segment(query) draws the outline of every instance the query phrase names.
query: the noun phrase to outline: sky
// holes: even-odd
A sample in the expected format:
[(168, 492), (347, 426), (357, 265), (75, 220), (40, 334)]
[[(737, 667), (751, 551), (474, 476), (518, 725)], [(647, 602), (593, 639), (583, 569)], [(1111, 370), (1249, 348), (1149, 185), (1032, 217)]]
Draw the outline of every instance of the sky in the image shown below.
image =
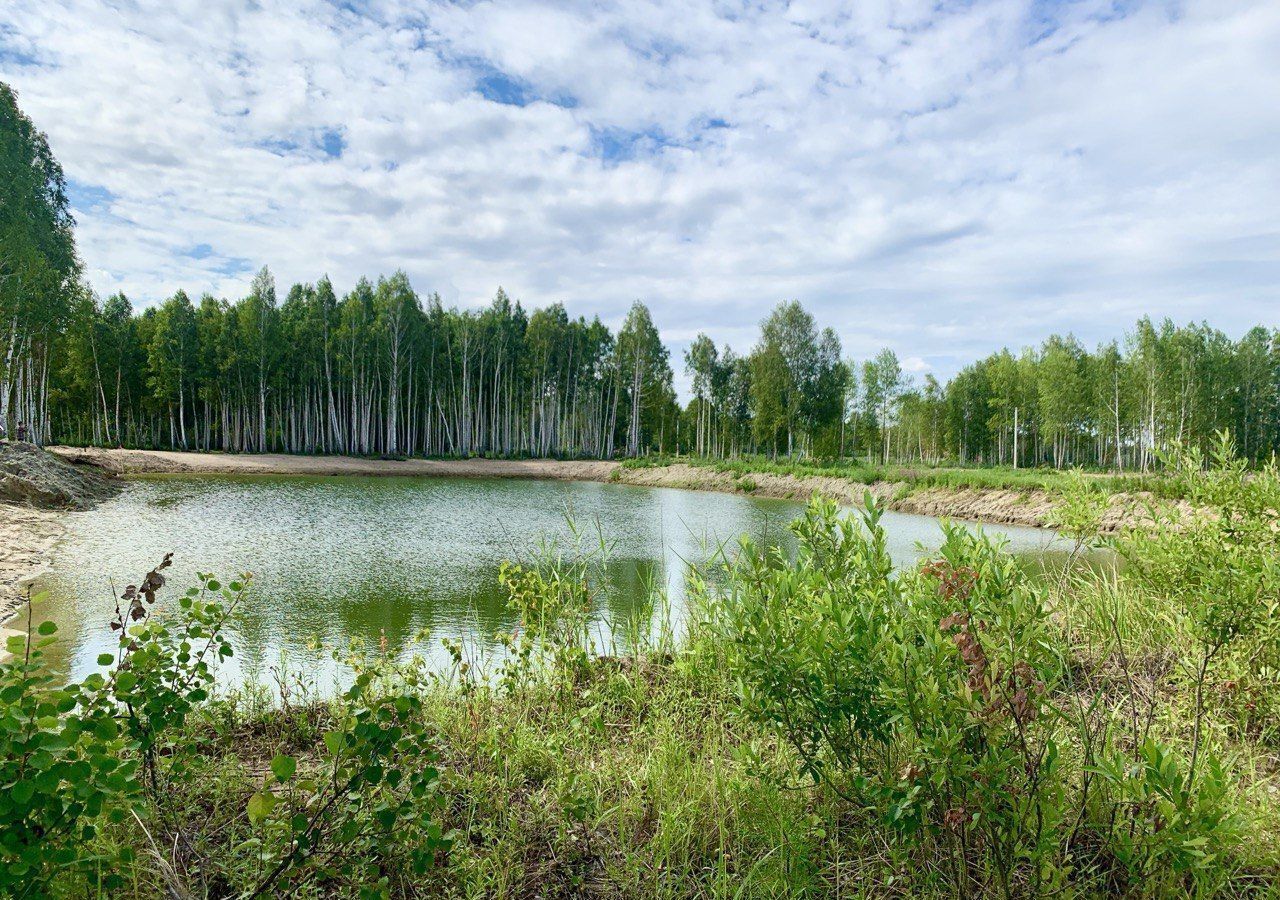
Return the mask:
[(675, 358), (699, 330), (745, 351), (771, 307), (795, 298), (840, 335), (847, 356), (860, 360), (889, 345), (912, 371), (946, 377), (974, 358), (1070, 330), (1088, 345), (1118, 336), (1141, 315), (1208, 322), (1236, 337), (1252, 325), (1280, 326), (1280, 6), (1276, 0), (859, 0), (855, 2), (524, 2), (141, 0), (6, 0), (0, 10), (0, 79), (11, 83), (66, 170), (87, 277), (101, 295), (123, 290), (141, 308), (178, 290), (236, 298), (264, 263), (283, 285), (328, 273), (341, 293), (359, 277), (404, 269), (417, 289), (463, 307), (486, 303), (499, 285), (530, 308), (557, 302), (616, 326), (636, 298), (647, 303)]

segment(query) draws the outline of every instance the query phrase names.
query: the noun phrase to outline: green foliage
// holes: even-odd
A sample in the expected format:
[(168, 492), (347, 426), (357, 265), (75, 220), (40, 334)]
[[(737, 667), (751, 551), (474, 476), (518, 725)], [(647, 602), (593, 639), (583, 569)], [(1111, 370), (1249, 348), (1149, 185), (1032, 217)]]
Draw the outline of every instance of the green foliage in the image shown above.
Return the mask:
[[(0, 360), (0, 409), (5, 414), (0, 426), (6, 436), (14, 435), (21, 421), (32, 440), (47, 439), (50, 430), (42, 408), (31, 400), (45, 397), (49, 381), (44, 373), (50, 361), (58, 359), (51, 340), (66, 325), (76, 303), (86, 294), (79, 282), (81, 267), (74, 245), (73, 224), (63, 169), (51, 153), (47, 138), (20, 109), (12, 86), (0, 81), (0, 342), (9, 349)], [(29, 385), (25, 395), (17, 389), (23, 375), (35, 382)]]
[[(1126, 885), (1157, 896), (1191, 889), (1212, 892), (1225, 884), (1245, 833), (1238, 778), (1209, 743), (1207, 697), (1214, 666), (1230, 666), (1226, 689), (1254, 697), (1274, 695), (1269, 648), (1275, 627), (1279, 482), (1272, 468), (1249, 474), (1224, 438), (1210, 463), (1191, 451), (1169, 462), (1193, 507), (1159, 507), (1150, 528), (1126, 533), (1117, 543), (1127, 562), (1118, 575), (1106, 567), (1064, 572), (1049, 603), (1049, 586), (982, 535), (947, 524), (939, 555), (910, 571), (893, 573), (874, 501), (854, 519), (817, 499), (797, 523), (795, 558), (745, 543), (722, 597), (706, 597), (747, 720), (781, 736), (794, 753), (796, 770), (876, 816), (917, 864), (940, 865), (952, 892), (1037, 896), (1075, 886)], [(1187, 638), (1188, 653), (1178, 655), (1186, 689), (1165, 698), (1142, 670), (1175, 648), (1133, 644), (1129, 616), (1162, 606), (1173, 615), (1172, 627)], [(1098, 545), (1106, 501), (1077, 473), (1065, 489), (1058, 522), (1079, 548)], [(1109, 682), (1123, 699), (1114, 702), (1095, 690)], [(1083, 636), (1097, 657), (1074, 658)], [(1190, 733), (1175, 724), (1187, 713)]]
[(1153, 508), (1151, 527), (1129, 529), (1117, 540), (1117, 549), (1128, 564), (1123, 575), (1132, 589), (1164, 603), (1193, 642), (1193, 650), (1182, 666), (1194, 685), (1194, 729), (1186, 788), (1194, 788), (1204, 735), (1205, 695), (1212, 669), (1225, 663), (1237, 674), (1234, 687), (1272, 698), (1280, 686), (1275, 667), (1275, 648), (1280, 626), (1280, 473), (1273, 462), (1252, 473), (1237, 456), (1229, 435), (1222, 433), (1208, 460), (1195, 448), (1181, 448), (1167, 461), (1191, 508)]
[(1047, 612), (1017, 563), (990, 542), (959, 527), (948, 526), (939, 560), (895, 578), (877, 505), (871, 497), (859, 520), (839, 517), (835, 505), (817, 500), (794, 526), (798, 545), (794, 565), (779, 554), (746, 545), (718, 611), (747, 716), (781, 733), (795, 749), (803, 771), (861, 805), (871, 806), (897, 835), (945, 851), (958, 891), (971, 883), (998, 885), (1008, 894), (1016, 877), (1040, 886), (1062, 808), (1058, 789), (1059, 739), (1053, 718), (1042, 715), (1043, 700), (1056, 681), (1060, 662), (1047, 642)]
[(502, 636), (508, 655), (501, 672), (502, 682), (508, 689), (519, 690), (528, 677), (533, 663), (542, 663), (553, 676), (576, 680), (585, 671), (594, 650), (588, 627), (596, 610), (599, 574), (608, 551), (602, 538), (594, 551), (584, 547), (583, 537), (569, 521), (575, 543), (568, 553), (553, 546), (543, 548), (538, 558), (529, 565), (503, 563), (498, 577), (508, 596), (507, 606), (519, 617), (515, 634)]
[(1204, 770), (1193, 779), (1185, 764), (1168, 746), (1149, 738), (1135, 754), (1117, 752), (1100, 761), (1093, 771), (1110, 791), (1111, 807), (1127, 810), (1131, 827), (1111, 829), (1109, 850), (1133, 879), (1148, 879), (1172, 889), (1182, 875), (1190, 875), (1211, 887), (1219, 878), (1224, 855), (1233, 851), (1245, 837), (1231, 794), (1232, 782), (1219, 760), (1210, 757)]
[(213, 680), (212, 659), (231, 655), (221, 627), (244, 592), (237, 582), (225, 589), (211, 576), (182, 599), (175, 617), (153, 617), (151, 613), (170, 555), (140, 583), (126, 588), (111, 625), (120, 634), (118, 655), (103, 654), (97, 662), (108, 670), (60, 688), (40, 662), (57, 628), (50, 622), (41, 623), (35, 634), (11, 638), (12, 661), (0, 663), (0, 822), (5, 826), (0, 841), (0, 886), (18, 896), (40, 896), (54, 873), (89, 876), (108, 889), (120, 885), (114, 870), (133, 855), (129, 847), (113, 855), (95, 848), (93, 838), (104, 825), (119, 824), (146, 801), (162, 803), (160, 753), (173, 757), (164, 777), (181, 777), (184, 765), (182, 729), (191, 710), (208, 698), (207, 687)]
[(93, 837), (104, 822), (120, 822), (139, 801), (140, 787), (136, 777), (138, 760), (125, 754), (129, 741), (117, 720), (101, 675), (63, 688), (43, 669), (42, 657), (55, 640), (53, 623), (42, 623), (36, 633), (9, 639), (10, 661), (0, 661), (0, 889), (8, 896), (42, 896), (50, 879), (57, 873), (95, 878), (104, 874), (103, 887), (110, 889), (120, 881), (109, 873), (123, 860), (94, 849)]
[(266, 783), (247, 800), (246, 813), (254, 833), (239, 850), (251, 852), (261, 862), (261, 872), (245, 897), (290, 895), (302, 889), (370, 898), (401, 896), (447, 852), (454, 838), (442, 830), (438, 814), (442, 803), (434, 738), (423, 711), (421, 670), (419, 665), (397, 666), (387, 658), (354, 661), (355, 680), (338, 700), (334, 712), (337, 726), (323, 734), (321, 757), (302, 771), (297, 757), (279, 753), (270, 762)]
[(1181, 449), (1170, 458), (1169, 467), (1193, 511), (1164, 508), (1154, 510), (1154, 527), (1128, 530), (1117, 545), (1129, 564), (1128, 575), (1146, 590), (1158, 592), (1183, 616), (1207, 655), (1213, 657), (1230, 643), (1249, 637), (1273, 621), (1280, 582), (1280, 476), (1273, 462), (1251, 474), (1243, 460), (1237, 458), (1229, 436), (1222, 434), (1208, 462), (1197, 448)]
[[(870, 533), (865, 535), (854, 520), (836, 518), (834, 505), (815, 501), (808, 515), (793, 526), (799, 540), (794, 566), (780, 552), (745, 544), (726, 597), (718, 607), (734, 673), (741, 679), (742, 702), (748, 715), (785, 733), (800, 755), (804, 770), (820, 780), (834, 767), (837, 773), (862, 773), (885, 752), (892, 709), (885, 687), (892, 677), (891, 662), (883, 651), (899, 601), (877, 508), (871, 507), (865, 516)], [(850, 595), (858, 596), (862, 602), (848, 603)], [(835, 584), (848, 584), (847, 589), (833, 590)]]
[(212, 575), (201, 575), (201, 587), (193, 587), (179, 599), (177, 616), (153, 616), (151, 607), (166, 579), (161, 573), (170, 566), (172, 554), (167, 554), (159, 566), (147, 574), (139, 586), (130, 585), (120, 599), (111, 626), (118, 634), (119, 649), (115, 661), (104, 655), (98, 662), (113, 666), (105, 685), (133, 747), (141, 756), (149, 787), (157, 796), (161, 786), (158, 758), (163, 752), (173, 758), (167, 777), (183, 777), (184, 754), (175, 751), (174, 741), (180, 740), (181, 727), (194, 707), (208, 699), (216, 662), (232, 657), (233, 649), (223, 629), (229, 616), (245, 595), (245, 581), (233, 581), (225, 587)]

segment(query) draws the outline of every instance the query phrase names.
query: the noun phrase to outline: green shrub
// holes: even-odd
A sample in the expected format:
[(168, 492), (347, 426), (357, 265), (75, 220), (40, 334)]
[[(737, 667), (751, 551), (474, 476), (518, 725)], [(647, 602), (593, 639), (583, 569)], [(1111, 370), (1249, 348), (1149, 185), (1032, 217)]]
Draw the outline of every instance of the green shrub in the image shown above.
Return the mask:
[[(841, 518), (833, 504), (815, 500), (794, 527), (796, 558), (745, 543), (721, 598), (707, 597), (747, 718), (781, 736), (795, 754), (797, 770), (875, 816), (917, 865), (937, 868), (958, 895), (1036, 896), (1061, 890), (1211, 891), (1224, 882), (1243, 832), (1236, 783), (1219, 755), (1204, 750), (1205, 668), (1229, 647), (1266, 632), (1279, 587), (1273, 488), (1219, 463), (1209, 472), (1186, 473), (1190, 495), (1216, 502), (1215, 512), (1191, 520), (1161, 521), (1154, 533), (1129, 535), (1121, 545), (1132, 565), (1121, 578), (1136, 581), (1180, 611), (1197, 649), (1186, 659), (1194, 726), (1187, 747), (1155, 734), (1155, 721), (1174, 722), (1178, 707), (1164, 707), (1119, 644), (1115, 664), (1132, 695), (1114, 706), (1099, 689), (1109, 669), (1081, 678), (1064, 628), (1077, 595), (1098, 592), (1114, 572), (1063, 575), (1052, 611), (1048, 586), (981, 533), (946, 524), (940, 553), (914, 569), (894, 574), (876, 502), (870, 497), (860, 519)], [(1062, 509), (1062, 524), (1080, 547), (1096, 542), (1104, 505), (1084, 486)], [(1089, 622), (1089, 633), (1121, 635), (1124, 625), (1113, 619), (1104, 630)]]
[[(14, 658), (0, 664), (0, 891), (6, 896), (44, 896), (51, 877), (61, 872), (71, 877), (88, 876), (93, 879), (127, 861), (92, 851), (93, 839), (102, 822), (121, 822), (137, 804), (142, 790), (137, 778), (137, 759), (126, 756), (127, 739), (115, 716), (100, 676), (90, 682), (59, 687), (42, 665), (43, 653), (54, 640), (54, 623), (42, 623), (36, 633), (10, 638), (7, 648)], [(102, 886), (109, 889), (118, 885), (118, 878), (106, 874)]]
[(869, 495), (860, 520), (840, 517), (833, 503), (816, 500), (793, 526), (797, 539), (796, 560), (746, 544), (718, 611), (747, 716), (778, 731), (796, 751), (802, 771), (858, 804), (876, 809), (883, 823), (909, 845), (927, 845), (942, 853), (957, 890), (985, 884), (1012, 894), (1015, 878), (1040, 887), (1053, 849), (1053, 829), (1062, 816), (1056, 718), (1041, 715), (1045, 697), (1056, 681), (1061, 662), (1047, 640), (1046, 611), (1017, 563), (992, 543), (959, 527), (947, 527), (941, 556), (919, 570), (896, 577), (880, 521), (881, 507)]
[(438, 816), (442, 802), (435, 744), (422, 708), (423, 675), (419, 665), (398, 666), (381, 656), (372, 662), (354, 660), (356, 679), (335, 705), (337, 727), (324, 734), (320, 759), (304, 771), (297, 757), (280, 753), (273, 758), (265, 785), (248, 800), (247, 815), (255, 835), (239, 848), (262, 862), (261, 873), (244, 897), (292, 895), (305, 887), (324, 895), (339, 893), (374, 898), (406, 895), (448, 849), (453, 837), (443, 833)]
[(127, 846), (115, 856), (97, 848), (94, 838), (102, 826), (118, 824), (141, 808), (144, 799), (162, 804), (160, 753), (171, 757), (168, 774), (182, 774), (185, 755), (174, 750), (189, 712), (205, 699), (213, 677), (211, 661), (231, 655), (221, 627), (245, 591), (238, 582), (225, 589), (210, 576), (183, 598), (174, 617), (152, 617), (152, 608), (171, 559), (170, 554), (139, 583), (126, 588), (110, 626), (118, 635), (118, 654), (101, 654), (97, 663), (110, 669), (61, 688), (42, 665), (42, 658), (57, 628), (50, 622), (42, 623), (33, 634), (12, 638), (9, 649), (15, 659), (0, 664), (0, 886), (15, 896), (44, 896), (48, 881), (60, 872), (73, 879), (84, 875), (110, 889), (119, 885), (117, 869), (133, 855)]
[(1280, 632), (1280, 474), (1274, 462), (1253, 473), (1236, 457), (1229, 436), (1223, 433), (1208, 460), (1196, 449), (1180, 449), (1165, 461), (1191, 505), (1191, 511), (1167, 506), (1153, 508), (1151, 527), (1127, 529), (1115, 544), (1127, 564), (1123, 575), (1132, 588), (1162, 602), (1175, 615), (1195, 647), (1182, 666), (1194, 689), (1194, 729), (1190, 762), (1186, 776), (1188, 789), (1192, 788), (1203, 746), (1206, 692), (1214, 668), (1224, 664), (1234, 672), (1233, 686), (1274, 698), (1278, 689), (1275, 649)]

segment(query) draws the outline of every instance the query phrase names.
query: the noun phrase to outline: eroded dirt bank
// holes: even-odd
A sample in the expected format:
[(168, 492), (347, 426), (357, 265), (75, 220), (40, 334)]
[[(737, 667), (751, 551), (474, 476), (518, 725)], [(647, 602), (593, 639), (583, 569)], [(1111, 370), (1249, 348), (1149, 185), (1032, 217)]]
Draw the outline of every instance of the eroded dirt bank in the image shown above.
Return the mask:
[(48, 566), (52, 549), (64, 531), (64, 517), (76, 510), (86, 509), (117, 492), (121, 486), (100, 468), (71, 465), (65, 458), (47, 453), (32, 445), (14, 442), (0, 442), (0, 623), (4, 622), (25, 600), (29, 586)]
[[(677, 464), (651, 468), (629, 469), (611, 461), (509, 460), (474, 459), (462, 460), (385, 460), (337, 456), (319, 457), (276, 454), (248, 455), (55, 447), (50, 450), (71, 461), (99, 466), (115, 474), (182, 473), (333, 475), (399, 475), (528, 478), (614, 482), (642, 486), (743, 493), (744, 482), (732, 474), (705, 467)], [(861, 504), (868, 490), (895, 511), (1001, 524), (1041, 527), (1050, 524), (1055, 499), (1049, 492), (990, 489), (913, 488), (905, 482), (883, 482), (867, 485), (836, 477), (787, 475), (755, 473), (750, 476), (753, 496), (804, 501), (816, 491), (844, 503)], [(1112, 497), (1105, 526), (1116, 530), (1137, 515), (1143, 499), (1124, 495)]]

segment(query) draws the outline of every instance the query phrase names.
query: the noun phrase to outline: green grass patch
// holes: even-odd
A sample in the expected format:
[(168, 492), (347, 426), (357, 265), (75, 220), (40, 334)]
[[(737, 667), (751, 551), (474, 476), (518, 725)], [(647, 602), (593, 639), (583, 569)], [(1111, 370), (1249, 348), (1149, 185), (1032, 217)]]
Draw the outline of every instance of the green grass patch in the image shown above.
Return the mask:
[[(844, 460), (775, 460), (758, 456), (725, 459), (691, 456), (652, 455), (622, 461), (622, 467), (634, 469), (659, 468), (679, 463), (729, 474), (739, 477), (760, 474), (843, 478), (855, 483), (868, 484), (883, 482), (904, 483), (913, 489), (928, 488), (1034, 491), (1061, 493), (1071, 485), (1072, 472), (1047, 468), (1015, 469), (1011, 467), (946, 466), (883, 464)], [(1086, 473), (1090, 489), (1107, 493), (1150, 493), (1161, 498), (1179, 498), (1185, 495), (1185, 486), (1178, 478), (1157, 474)]]

